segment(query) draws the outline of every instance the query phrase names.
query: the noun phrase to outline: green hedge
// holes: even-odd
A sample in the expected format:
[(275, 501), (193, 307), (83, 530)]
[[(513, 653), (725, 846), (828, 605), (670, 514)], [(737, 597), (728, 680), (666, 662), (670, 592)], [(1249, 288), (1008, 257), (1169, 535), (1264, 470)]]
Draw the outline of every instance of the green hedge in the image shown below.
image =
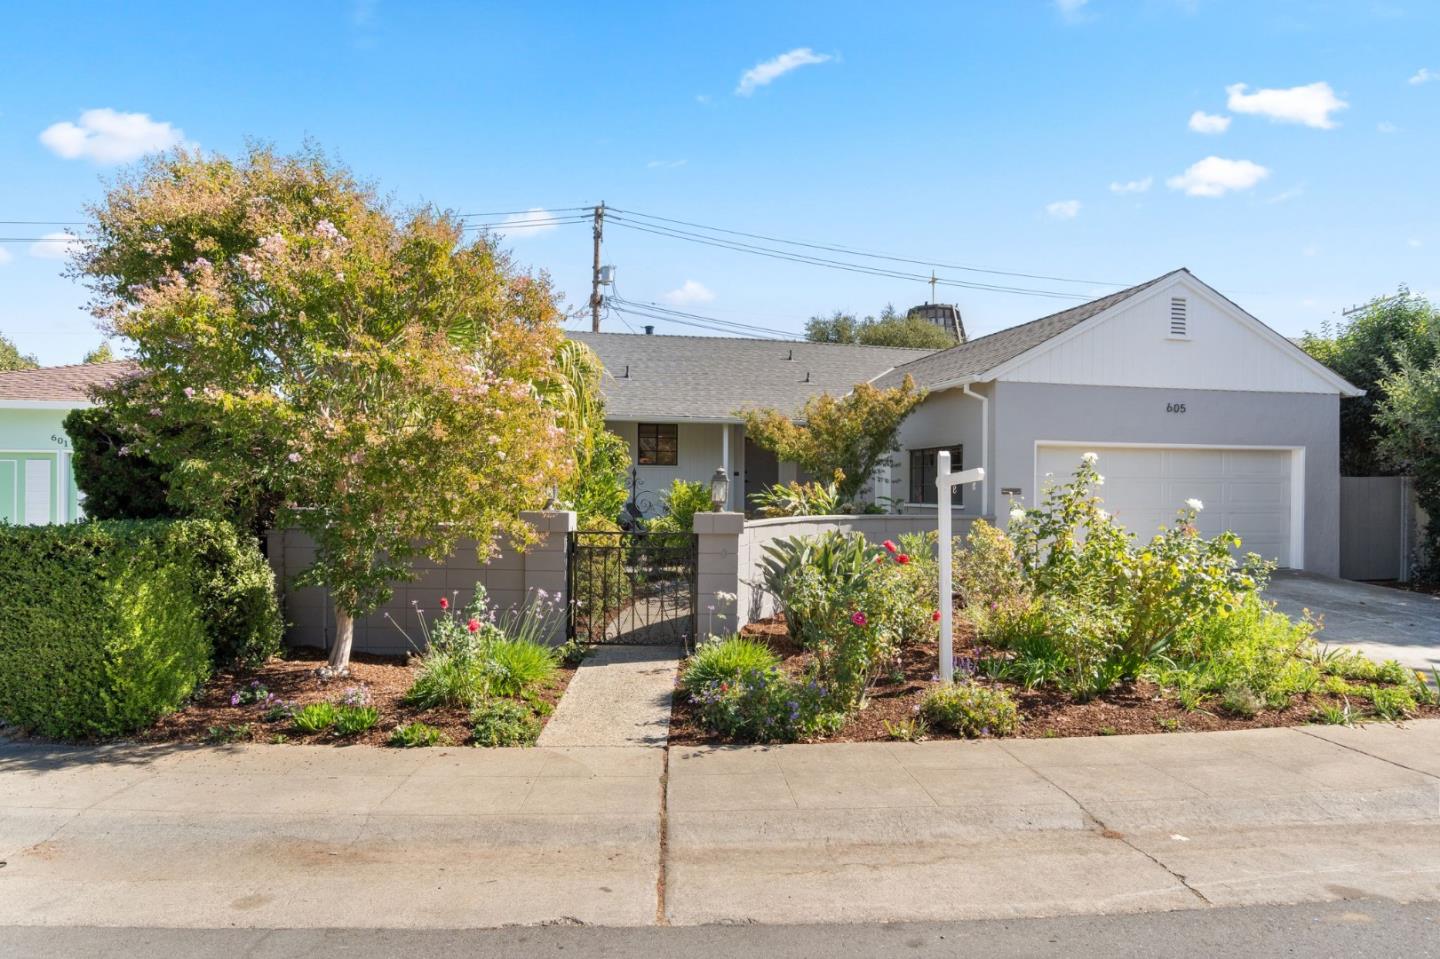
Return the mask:
[(0, 719), (45, 735), (67, 737), (118, 735), (139, 729), (180, 706), (209, 673), (218, 650), (244, 651), (247, 656), (278, 643), (279, 618), (262, 560), (227, 524), (203, 520), (97, 521), (62, 526), (0, 526)]

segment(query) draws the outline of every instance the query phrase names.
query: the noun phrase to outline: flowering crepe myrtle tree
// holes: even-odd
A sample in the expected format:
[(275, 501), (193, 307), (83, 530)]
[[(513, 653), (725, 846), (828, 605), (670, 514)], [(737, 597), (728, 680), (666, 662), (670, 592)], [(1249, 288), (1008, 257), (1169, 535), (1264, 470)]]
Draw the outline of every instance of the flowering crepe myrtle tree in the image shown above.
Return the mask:
[(555, 407), (541, 396), (563, 337), (548, 277), (522, 274), (485, 236), (466, 238), (459, 220), (427, 207), (399, 215), (343, 169), (309, 146), (290, 157), (256, 146), (238, 161), (181, 150), (152, 159), (115, 183), (92, 213), (94, 224), (71, 269), (94, 289), (93, 312), (107, 330), (130, 341), (142, 372), (124, 387), (102, 395), (128, 427), (140, 452), (167, 467), (172, 496), (193, 512), (220, 511), (249, 485), (262, 484), (280, 496), (277, 526), (299, 526), (317, 543), (315, 561), (296, 581), (328, 588), (335, 604), (336, 634), (327, 670), (342, 675), (348, 668), (355, 619), (388, 600), (393, 581), (411, 579), (414, 558), (444, 559), (467, 537), (492, 553), (503, 536), (523, 546), (535, 535), (518, 512), (542, 506), (551, 490), (568, 479), (571, 453)]

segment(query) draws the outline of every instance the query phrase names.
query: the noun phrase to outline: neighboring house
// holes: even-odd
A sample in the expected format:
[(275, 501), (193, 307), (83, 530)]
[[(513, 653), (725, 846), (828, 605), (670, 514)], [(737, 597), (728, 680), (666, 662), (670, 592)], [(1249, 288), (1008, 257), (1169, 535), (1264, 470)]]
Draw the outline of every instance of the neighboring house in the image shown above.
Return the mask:
[(1198, 525), (1207, 536), (1233, 529), (1251, 550), (1288, 567), (1334, 576), (1339, 574), (1339, 399), (1362, 392), (1182, 268), (1100, 299), (897, 366), (874, 380), (879, 387), (895, 386), (908, 374), (931, 394), (901, 428), (902, 453), (891, 476), (879, 478), (880, 492), (905, 498), (907, 511), (934, 509), (934, 450), (951, 448), (953, 468), (985, 467), (988, 478), (978, 489), (963, 489), (962, 514), (989, 516), (1006, 526), (1011, 502), (1034, 506), (1048, 481), (1064, 482), (1086, 450), (1099, 453), (1105, 506), (1143, 539), (1171, 521), (1186, 498), (1204, 501)]
[(794, 415), (810, 397), (823, 393), (839, 395), (894, 368), (932, 354), (929, 350), (740, 338), (573, 332), (567, 335), (591, 347), (607, 371), (602, 382), (609, 428), (628, 442), (632, 461), (632, 500), (646, 516), (662, 511), (661, 496), (676, 478), (708, 483), (718, 467), (731, 475), (729, 509), (742, 510), (749, 496), (773, 484), (799, 478), (795, 465), (781, 462), (747, 438), (737, 410), (769, 406)]
[(38, 524), (67, 522), (83, 517), (83, 509), (72, 476), (70, 444), (62, 424), (70, 409), (92, 406), (88, 391), (134, 371), (135, 365), (129, 361), (71, 365), (0, 373), (0, 522)]

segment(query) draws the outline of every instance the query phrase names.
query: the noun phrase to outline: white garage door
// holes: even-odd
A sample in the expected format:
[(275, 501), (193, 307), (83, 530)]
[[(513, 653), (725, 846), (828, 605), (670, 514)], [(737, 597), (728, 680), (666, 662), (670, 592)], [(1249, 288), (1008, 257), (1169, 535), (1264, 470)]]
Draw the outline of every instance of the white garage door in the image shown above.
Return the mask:
[(1062, 482), (1072, 474), (1084, 452), (1092, 450), (1101, 456), (1097, 468), (1106, 481), (1098, 491), (1109, 511), (1142, 541), (1150, 538), (1159, 528), (1170, 525), (1186, 499), (1197, 498), (1205, 504), (1197, 524), (1204, 535), (1213, 536), (1230, 529), (1242, 538), (1242, 553), (1254, 552), (1283, 566), (1291, 566), (1292, 454), (1287, 450), (1232, 450), (1185, 448), (1137, 448), (1096, 446), (1040, 446), (1037, 451), (1037, 490), (1042, 490), (1048, 481)]

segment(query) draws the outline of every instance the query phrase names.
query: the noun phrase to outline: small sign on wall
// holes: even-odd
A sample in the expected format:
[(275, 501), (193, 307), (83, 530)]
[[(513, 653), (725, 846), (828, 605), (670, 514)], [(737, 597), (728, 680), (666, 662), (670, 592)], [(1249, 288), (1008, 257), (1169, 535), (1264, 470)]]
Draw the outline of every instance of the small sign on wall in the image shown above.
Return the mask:
[(1023, 495), (1023, 489), (1018, 487), (1002, 487), (1000, 491), (1001, 495), (1010, 496), (1019, 496)]

